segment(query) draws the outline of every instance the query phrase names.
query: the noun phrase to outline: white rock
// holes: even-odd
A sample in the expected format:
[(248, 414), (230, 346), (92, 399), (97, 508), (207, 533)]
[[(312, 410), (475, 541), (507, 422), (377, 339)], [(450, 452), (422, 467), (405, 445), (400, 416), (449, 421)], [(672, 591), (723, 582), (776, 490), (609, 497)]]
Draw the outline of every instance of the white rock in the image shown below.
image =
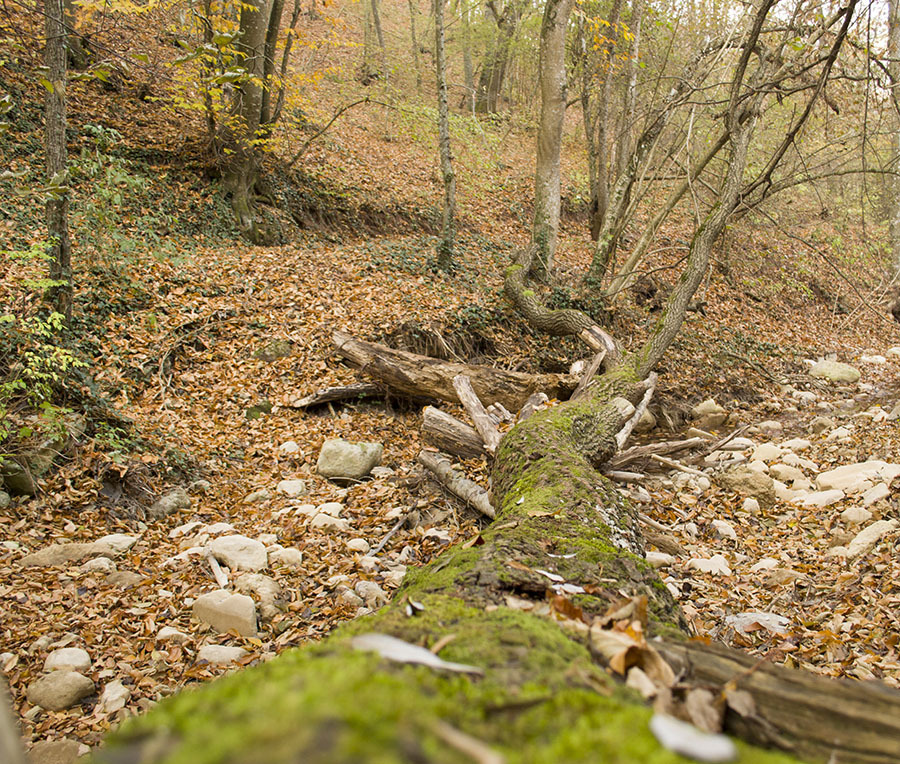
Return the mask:
[(191, 636), (170, 626), (164, 626), (157, 631), (157, 640), (165, 642), (172, 642), (176, 644), (183, 644), (191, 640)]
[(796, 452), (800, 452), (808, 450), (811, 446), (811, 442), (809, 440), (801, 438), (796, 438), (780, 443), (781, 448)]
[(106, 713), (110, 714), (115, 712), (124, 708), (131, 696), (131, 691), (118, 680), (114, 680), (105, 686), (100, 698), (100, 708)]
[(285, 565), (291, 567), (297, 567), (301, 565), (303, 560), (302, 552), (295, 548), (289, 547), (274, 550), (269, 553), (269, 559), (271, 563)]
[(814, 392), (808, 391), (794, 391), (791, 396), (803, 405), (809, 405), (815, 402), (819, 398)]
[(218, 522), (202, 527), (202, 532), (208, 535), (219, 535), (225, 533), (231, 532), (235, 530), (232, 524), (225, 522)]
[(747, 466), (750, 470), (764, 474), (768, 474), (769, 470), (768, 465), (764, 462), (760, 460), (755, 460), (750, 462)]
[(284, 609), (284, 604), (280, 585), (270, 577), (257, 573), (242, 573), (235, 579), (235, 589), (244, 594), (253, 595), (259, 603), (259, 612), (262, 622), (269, 622)]
[(862, 355), (859, 360), (863, 363), (875, 364), (878, 365), (884, 364), (888, 361), (884, 356), (878, 355)]
[(708, 559), (700, 558), (691, 559), (688, 563), (688, 567), (705, 573), (709, 573), (717, 575), (731, 575), (731, 570), (725, 557), (721, 554), (717, 554)]
[(815, 364), (809, 371), (810, 375), (816, 378), (826, 379), (830, 381), (848, 383), (854, 383), (858, 381), (860, 377), (860, 372), (850, 365), (834, 361), (824, 360)]
[(148, 516), (158, 519), (165, 517), (173, 513), (183, 509), (189, 509), (191, 506), (191, 500), (186, 490), (182, 487), (178, 487), (164, 495), (151, 506), (148, 511)]
[(363, 599), (367, 606), (373, 609), (387, 603), (388, 599), (387, 595), (378, 584), (370, 581), (359, 581), (354, 588), (355, 592)]
[(28, 685), (26, 695), (29, 702), (48, 710), (57, 711), (72, 707), (86, 697), (94, 693), (95, 687), (91, 679), (75, 671), (55, 671), (44, 675)]
[(779, 462), (769, 466), (769, 474), (774, 478), (786, 483), (804, 479), (804, 473), (796, 467)]
[(779, 458), (782, 453), (782, 448), (773, 443), (769, 442), (757, 446), (751, 455), (751, 460), (764, 462), (773, 461)]
[(894, 358), (900, 358), (900, 346), (892, 347), (886, 351), (886, 356)]
[(55, 650), (50, 653), (45, 660), (43, 670), (46, 672), (57, 670), (71, 670), (85, 672), (89, 670), (92, 664), (91, 658), (85, 650), (75, 647), (64, 647)]
[(301, 504), (297, 505), (294, 511), (296, 515), (305, 515), (311, 517), (315, 515), (317, 511), (315, 505), (309, 504)]
[(841, 519), (849, 525), (858, 525), (868, 521), (872, 517), (872, 513), (862, 507), (851, 507), (841, 512)]
[(720, 538), (725, 538), (733, 540), (737, 540), (737, 535), (732, 525), (726, 521), (716, 519), (712, 520), (712, 524)]
[(821, 491), (808, 494), (802, 499), (802, 506), (823, 508), (842, 500), (845, 496), (844, 492), (838, 489), (830, 489), (832, 490)]
[(291, 480), (283, 480), (278, 483), (276, 488), (277, 492), (290, 498), (294, 498), (308, 494), (308, 488), (305, 480), (299, 479), (293, 479)]
[(748, 497), (743, 500), (742, 505), (743, 510), (752, 514), (757, 514), (760, 510), (760, 505), (757, 499), (750, 497)]
[(241, 535), (232, 535), (215, 538), (209, 543), (208, 547), (212, 555), (220, 562), (233, 570), (244, 570), (254, 572), (264, 569), (267, 565), (267, 553), (264, 545), (258, 541)]
[(778, 560), (773, 558), (763, 558), (750, 567), (750, 571), (756, 573), (765, 570), (770, 570), (776, 568), (780, 564)]
[(673, 555), (655, 551), (648, 551), (645, 555), (646, 560), (655, 568), (661, 568), (673, 565), (676, 561), (676, 559)]
[(330, 515), (322, 513), (318, 513), (312, 519), (309, 527), (314, 529), (319, 528), (329, 531), (338, 531), (345, 532), (350, 531), (351, 527), (348, 520), (334, 517)]
[(277, 543), (277, 535), (273, 533), (263, 533), (258, 536), (257, 539), (262, 544), (267, 547), (271, 546)]
[(848, 557), (848, 551), (847, 547), (843, 546), (838, 546), (828, 549), (825, 553), (825, 558), (842, 557)]
[(319, 474), (327, 478), (338, 480), (359, 480), (367, 476), (372, 468), (380, 464), (384, 447), (379, 443), (353, 443), (340, 439), (328, 439), (324, 443), (320, 451), (317, 463), (317, 470)]
[[(819, 474), (816, 480), (817, 487), (821, 490), (840, 489), (848, 493), (856, 493), (869, 488), (874, 481), (881, 480), (889, 484), (894, 479), (900, 475), (900, 464), (893, 464), (878, 460), (870, 460), (870, 461), (846, 465)], [(863, 485), (866, 481), (870, 482), (868, 486)]]
[(336, 517), (340, 517), (344, 509), (344, 505), (339, 502), (326, 502), (316, 507), (316, 511)]
[(757, 428), (762, 432), (767, 433), (779, 433), (782, 431), (783, 427), (782, 423), (777, 420), (766, 420), (757, 424)]
[(278, 449), (280, 454), (285, 455), (289, 455), (296, 454), (300, 452), (300, 447), (294, 440), (289, 440), (279, 445)]
[(266, 487), (252, 492), (244, 497), (243, 502), (245, 504), (259, 503), (267, 500), (271, 498), (271, 493)]
[(887, 534), (895, 530), (898, 526), (897, 520), (881, 520), (873, 523), (858, 533), (849, 544), (847, 548), (847, 558), (854, 559), (863, 555), (872, 550), (881, 539)]
[(126, 552), (137, 542), (139, 537), (123, 534), (112, 534), (99, 538), (93, 544), (93, 553), (99, 555), (110, 557), (116, 557)]
[(876, 502), (886, 498), (890, 495), (890, 489), (886, 483), (879, 483), (866, 491), (862, 497), (862, 502), (864, 507), (870, 506)]
[(116, 571), (117, 567), (113, 561), (107, 557), (101, 556), (87, 561), (80, 566), (80, 569), (85, 572), (95, 572), (108, 575)]
[(741, 451), (757, 447), (754, 441), (745, 437), (736, 437), (721, 446), (721, 450), (726, 451)]
[(358, 559), (357, 564), (362, 571), (369, 574), (375, 573), (380, 567), (380, 562), (377, 557), (363, 556)]
[(203, 622), (208, 624), (218, 631), (223, 633), (233, 629), (243, 636), (257, 637), (257, 627), (256, 608), (252, 599), (246, 595), (232, 594), (224, 590), (217, 590), (199, 596), (193, 603), (192, 612), (193, 616)]
[(363, 597), (361, 597), (352, 590), (348, 588), (344, 588), (338, 595), (338, 601), (339, 603), (353, 607), (361, 607), (364, 603)]
[(346, 547), (351, 551), (358, 552), (365, 555), (370, 551), (370, 545), (364, 538), (355, 538), (350, 540), (346, 543)]
[(773, 480), (775, 496), (779, 502), (791, 502), (798, 499), (798, 492), (791, 489), (783, 482), (779, 480)]
[(214, 665), (225, 665), (239, 661), (249, 653), (244, 648), (219, 645), (205, 645), (198, 650), (197, 659), (200, 661), (204, 661)]
[(829, 433), (826, 439), (826, 442), (843, 442), (849, 440), (852, 434), (852, 430), (844, 426), (836, 428)]
[(385, 585), (391, 588), (396, 588), (400, 586), (406, 574), (406, 566), (401, 566), (387, 572), (383, 575), (383, 578)]
[(173, 539), (179, 536), (188, 534), (196, 528), (204, 524), (200, 521), (191, 521), (173, 529), (168, 533), (168, 537)]
[(710, 489), (711, 485), (711, 481), (707, 477), (703, 476), (697, 476), (694, 481), (694, 484), (698, 492), (704, 492)]

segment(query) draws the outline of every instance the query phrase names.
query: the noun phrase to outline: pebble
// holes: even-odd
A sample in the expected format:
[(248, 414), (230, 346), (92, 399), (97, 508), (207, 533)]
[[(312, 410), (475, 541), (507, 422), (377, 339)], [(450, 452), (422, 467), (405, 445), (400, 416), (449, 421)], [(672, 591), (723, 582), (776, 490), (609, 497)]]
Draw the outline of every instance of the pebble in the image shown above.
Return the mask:
[(191, 636), (170, 626), (164, 626), (157, 631), (157, 640), (165, 642), (172, 642), (176, 644), (184, 644), (191, 640)]
[(45, 660), (43, 667), (44, 672), (59, 670), (88, 671), (92, 663), (90, 656), (85, 650), (75, 647), (64, 647), (55, 650), (50, 653)]
[(364, 538), (355, 538), (350, 540), (346, 543), (346, 547), (351, 551), (358, 552), (364, 555), (370, 551), (370, 545)]
[(57, 711), (72, 707), (88, 696), (94, 693), (95, 687), (92, 680), (76, 671), (54, 671), (41, 677), (29, 684), (26, 693), (27, 700), (31, 703), (47, 710)]
[(198, 661), (205, 661), (214, 665), (224, 665), (236, 662), (248, 655), (248, 651), (240, 647), (217, 645), (204, 645), (198, 652), (197, 657)]
[(269, 559), (272, 564), (280, 564), (292, 567), (296, 567), (301, 565), (303, 561), (303, 556), (301, 551), (295, 548), (289, 547), (277, 549), (269, 553)]
[(222, 536), (212, 540), (208, 546), (211, 554), (220, 562), (233, 570), (244, 570), (254, 572), (264, 569), (268, 563), (266, 548), (260, 541), (240, 535), (231, 535), (229, 536)]
[(131, 692), (128, 688), (124, 686), (120, 680), (114, 680), (106, 685), (101, 695), (99, 704), (102, 710), (107, 713), (113, 713), (124, 708), (131, 696)]
[(277, 492), (290, 498), (294, 498), (300, 496), (308, 494), (308, 489), (306, 481), (301, 479), (295, 479), (291, 480), (283, 480), (278, 483), (276, 487)]

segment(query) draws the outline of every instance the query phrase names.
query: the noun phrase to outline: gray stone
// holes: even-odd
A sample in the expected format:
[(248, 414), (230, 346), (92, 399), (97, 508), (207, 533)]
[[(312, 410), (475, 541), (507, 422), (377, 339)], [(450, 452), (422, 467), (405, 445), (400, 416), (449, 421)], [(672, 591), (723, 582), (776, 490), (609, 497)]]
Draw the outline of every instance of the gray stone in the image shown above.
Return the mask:
[(316, 507), (317, 512), (327, 514), (333, 517), (340, 517), (344, 509), (344, 505), (339, 502), (327, 502)]
[(350, 522), (346, 519), (334, 517), (324, 513), (319, 513), (314, 516), (310, 522), (309, 527), (315, 529), (320, 529), (328, 531), (335, 531), (346, 532), (351, 529)]
[(879, 483), (866, 491), (862, 497), (863, 506), (866, 507), (870, 506), (875, 503), (890, 496), (890, 489), (886, 483)]
[(64, 738), (59, 740), (45, 740), (36, 742), (28, 753), (28, 760), (30, 764), (75, 764), (81, 753), (81, 743), (75, 739)]
[(123, 709), (131, 696), (131, 691), (119, 680), (114, 680), (106, 685), (101, 695), (99, 704), (101, 709), (106, 713), (110, 714)]
[(826, 438), (826, 442), (845, 442), (851, 439), (852, 432), (849, 428), (841, 426), (830, 432)]
[(158, 499), (148, 510), (148, 515), (155, 519), (160, 519), (181, 510), (190, 509), (191, 505), (190, 497), (185, 489), (181, 487), (176, 487)]
[(801, 480), (805, 478), (804, 473), (797, 467), (782, 463), (775, 463), (769, 467), (769, 475), (775, 479), (780, 480), (786, 483)]
[(157, 640), (165, 642), (172, 642), (176, 644), (184, 644), (192, 639), (189, 635), (170, 626), (163, 626), (157, 633)]
[(286, 496), (292, 498), (308, 494), (308, 488), (305, 480), (299, 479), (293, 479), (291, 480), (283, 480), (278, 483), (276, 488), (277, 492)]
[(355, 592), (365, 601), (366, 606), (374, 609), (388, 602), (388, 596), (378, 584), (370, 581), (359, 581), (354, 588)]
[(302, 552), (295, 548), (288, 547), (273, 550), (269, 552), (269, 559), (272, 564), (279, 564), (291, 567), (297, 567), (301, 565), (303, 560)]
[(11, 502), (11, 497), (7, 492), (0, 490), (0, 510), (5, 509), (9, 507)]
[(258, 541), (241, 535), (232, 535), (215, 538), (207, 545), (211, 553), (217, 560), (233, 570), (243, 570), (254, 572), (264, 569), (267, 565), (267, 553), (264, 545)]
[(81, 560), (93, 555), (94, 546), (92, 542), (84, 543), (76, 543), (54, 544), (25, 556), (19, 560), (19, 564), (24, 567), (44, 567), (62, 565)]
[(85, 650), (75, 647), (63, 647), (55, 650), (50, 653), (45, 660), (43, 667), (44, 672), (59, 670), (88, 671), (92, 663), (90, 656)]
[(771, 433), (779, 433), (783, 430), (783, 426), (781, 422), (777, 420), (766, 420), (757, 424), (757, 428), (762, 432)]
[(338, 602), (341, 604), (353, 607), (361, 607), (364, 603), (364, 599), (350, 589), (345, 587), (338, 595)]
[(767, 475), (742, 466), (738, 466), (718, 476), (717, 482), (724, 490), (733, 491), (745, 496), (750, 496), (756, 498), (762, 506), (771, 506), (775, 501), (775, 489), (773, 479)]
[(300, 452), (300, 447), (294, 440), (289, 440), (279, 445), (278, 450), (281, 455), (292, 455)]
[(320, 451), (317, 463), (317, 470), (320, 475), (336, 481), (351, 481), (360, 480), (368, 475), (372, 468), (380, 464), (383, 451), (383, 446), (379, 443), (353, 443), (340, 439), (330, 439), (325, 441)]
[(81, 570), (88, 573), (96, 572), (108, 575), (116, 571), (116, 565), (110, 558), (101, 556), (89, 560), (83, 563), (80, 567)]
[(123, 589), (128, 589), (137, 585), (144, 581), (145, 577), (133, 571), (124, 571), (120, 570), (111, 573), (106, 577), (105, 581), (108, 585), (117, 587)]
[(770, 442), (761, 444), (755, 448), (751, 455), (751, 459), (755, 461), (757, 460), (765, 462), (772, 461), (779, 458), (783, 452), (782, 448)]
[(262, 574), (254, 573), (242, 573), (235, 581), (235, 589), (243, 594), (254, 595), (259, 602), (259, 614), (262, 621), (267, 622), (284, 610), (285, 606), (281, 588), (278, 583), (271, 578)]
[(829, 381), (843, 383), (854, 383), (858, 381), (860, 377), (860, 372), (851, 365), (834, 361), (824, 360), (815, 364), (810, 370), (810, 375), (816, 378), (825, 379)]
[(873, 523), (858, 533), (849, 544), (847, 548), (847, 557), (851, 560), (866, 554), (873, 549), (883, 536), (895, 530), (898, 526), (898, 521), (894, 520), (882, 520)]
[(244, 497), (243, 502), (245, 504), (259, 503), (267, 500), (271, 498), (271, 493), (268, 489), (264, 488), (253, 492)]
[(346, 544), (347, 548), (352, 551), (358, 552), (365, 555), (370, 551), (370, 545), (366, 540), (361, 538), (356, 538), (349, 540)]
[(212, 491), (212, 485), (209, 480), (199, 479), (190, 483), (189, 490), (192, 493), (206, 494)]
[(894, 479), (900, 475), (900, 464), (894, 464), (878, 460), (869, 461), (841, 466), (829, 471), (820, 473), (816, 479), (816, 485), (820, 490), (839, 489), (848, 494), (859, 493), (870, 489), (873, 483), (883, 481), (889, 484)]
[(871, 519), (873, 513), (862, 507), (853, 506), (845, 510), (841, 514), (841, 519), (849, 525), (859, 525)]
[(83, 699), (94, 693), (95, 689), (93, 681), (87, 677), (75, 671), (54, 671), (37, 679), (28, 686), (26, 696), (29, 702), (47, 710), (55, 711), (67, 709), (78, 703)]
[(802, 502), (803, 506), (822, 508), (829, 506), (845, 498), (844, 492), (838, 489), (827, 490), (811, 493), (803, 497)]
[(818, 434), (835, 426), (834, 420), (828, 417), (821, 416), (817, 416), (810, 422), (810, 430), (814, 433)]
[(215, 645), (204, 645), (198, 652), (197, 657), (199, 661), (203, 661), (215, 665), (225, 665), (236, 662), (245, 657), (248, 653), (245, 649), (238, 647)]
[(642, 433), (654, 430), (657, 426), (657, 420), (654, 414), (647, 409), (645, 409), (635, 427), (635, 432)]
[(224, 590), (217, 590), (200, 596), (193, 602), (192, 613), (194, 617), (222, 633), (233, 630), (242, 636), (257, 637), (257, 621), (255, 604), (250, 597), (240, 594), (232, 594)]
[(99, 556), (103, 556), (111, 558), (117, 557), (123, 554), (127, 551), (138, 541), (138, 537), (124, 534), (112, 534), (100, 538), (93, 543), (92, 553)]

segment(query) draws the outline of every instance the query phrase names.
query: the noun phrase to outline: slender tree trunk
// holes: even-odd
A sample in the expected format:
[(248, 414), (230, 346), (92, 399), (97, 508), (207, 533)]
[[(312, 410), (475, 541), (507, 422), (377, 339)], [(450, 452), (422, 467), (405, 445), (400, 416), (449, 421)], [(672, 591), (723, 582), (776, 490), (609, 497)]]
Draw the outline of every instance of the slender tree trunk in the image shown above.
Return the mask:
[(67, 44), (68, 62), (73, 69), (80, 70), (87, 68), (90, 62), (90, 53), (86, 39), (77, 31), (77, 11), (73, 0), (64, 0), (64, 22), (67, 34)]
[[(889, 15), (888, 66), (892, 81), (892, 97), (896, 107), (900, 102), (900, 0), (889, 0)], [(890, 238), (894, 276), (900, 276), (900, 177), (893, 175), (891, 182)], [(893, 140), (895, 155), (894, 169), (896, 170), (900, 162), (900, 124), (895, 129)], [(900, 105), (895, 110), (900, 117)]]
[(286, 38), (280, 66), (280, 81), (275, 106), (271, 116), (271, 123), (278, 123), (283, 109), (286, 91), (286, 85), (291, 52), (294, 40), (295, 34), (294, 30), (299, 19), (301, 11), (301, 0), (295, 0), (289, 27), (286, 34)]
[(475, 95), (474, 72), (472, 57), (472, 49), (470, 15), (470, 8), (467, 0), (458, 0), (458, 4), (463, 32), (463, 51), (464, 84), (466, 89), (465, 102), (466, 110), (475, 114)]
[(274, 79), (276, 50), (285, 0), (272, 0), (271, 8), (266, 35), (263, 66), (263, 87), (260, 112), (260, 125), (269, 132), (273, 123), (272, 116), (272, 94), (275, 87)]
[(66, 83), (67, 61), (64, 0), (47, 0), (45, 5), (46, 27), (45, 60), (49, 85), (45, 101), (45, 137), (46, 173), (50, 187), (46, 204), (46, 217), (50, 247), (49, 277), (55, 283), (49, 288), (47, 297), (56, 311), (71, 320), (73, 287), (68, 217), (69, 201), (66, 134), (67, 111), (66, 96)]
[(434, 0), (435, 29), (435, 64), (438, 94), (439, 136), (439, 146), (441, 170), (444, 188), (444, 194), (441, 237), (438, 247), (437, 256), (438, 267), (446, 271), (451, 269), (453, 261), (453, 251), (455, 240), (455, 175), (453, 167), (449, 123), (449, 109), (447, 87), (444, 26), (444, 0)]
[(597, 166), (595, 171), (596, 183), (595, 189), (596, 197), (592, 202), (591, 236), (595, 241), (606, 217), (609, 200), (610, 174), (612, 167), (610, 156), (611, 143), (610, 138), (610, 103), (612, 99), (612, 87), (614, 75), (614, 56), (617, 45), (618, 28), (621, 11), (621, 0), (614, 0), (610, 16), (610, 40), (604, 47), (606, 70), (600, 98), (597, 120), (596, 153)]
[(381, 65), (381, 75), (386, 81), (389, 77), (389, 73), (386, 58), (386, 49), (380, 15), (379, 3), (378, 0), (371, 0), (371, 9), (373, 22), (380, 51)]
[(260, 126), (263, 91), (265, 48), (271, 7), (266, 0), (249, 0), (242, 5), (240, 23), (241, 35), (238, 47), (244, 68), (249, 76), (238, 88), (235, 115), (229, 128), (228, 143), (231, 153), (224, 177), (226, 189), (231, 195), (233, 209), (242, 234), (252, 242), (257, 243), (262, 240), (262, 233), (258, 227), (253, 208), (252, 193), (258, 174), (258, 151), (255, 144)]
[[(214, 68), (212, 64), (204, 61), (201, 65), (204, 108), (208, 137), (215, 153), (218, 154), (219, 148), (219, 137), (216, 116), (209, 82), (214, 75)], [(212, 21), (212, 0), (204, 0), (202, 22), (203, 28), (203, 38), (206, 45), (210, 47), (213, 43), (214, 32)]]
[(408, 0), (408, 7), (410, 19), (410, 26), (411, 48), (416, 80), (416, 91), (421, 96), (423, 84), (420, 65), (419, 52), (419, 44), (417, 39), (416, 24), (416, 17), (418, 12), (415, 5), (415, 0)]
[(631, 29), (633, 36), (630, 54), (627, 64), (627, 79), (624, 102), (623, 115), (623, 126), (617, 149), (617, 175), (621, 175), (624, 169), (631, 152), (632, 134), (635, 123), (638, 61), (640, 55), (641, 27), (644, 5), (644, 0), (633, 0), (631, 19)]
[(581, 62), (581, 90), (580, 95), (585, 139), (586, 143), (590, 201), (589, 206), (589, 215), (592, 220), (596, 209), (595, 201), (598, 197), (597, 184), (597, 167), (599, 163), (596, 139), (596, 123), (592, 98), (594, 90), (592, 58), (589, 53), (588, 44), (585, 33), (584, 14), (578, 14), (578, 45)]
[(520, 10), (515, 0), (510, 0), (501, 14), (491, 2), (488, 6), (495, 18), (497, 26), (497, 34), (493, 47), (486, 52), (480, 74), (476, 95), (475, 109), (479, 113), (494, 113), (498, 111), (500, 93), (504, 83), (508, 65), (511, 44), (519, 20)]
[(550, 272), (557, 245), (560, 211), (560, 155), (567, 94), (566, 89), (565, 51), (566, 31), (574, 0), (547, 0), (541, 29), (540, 64), (541, 112), (538, 137), (535, 182), (535, 207), (532, 240), (537, 250), (533, 269), (537, 277), (543, 277)]

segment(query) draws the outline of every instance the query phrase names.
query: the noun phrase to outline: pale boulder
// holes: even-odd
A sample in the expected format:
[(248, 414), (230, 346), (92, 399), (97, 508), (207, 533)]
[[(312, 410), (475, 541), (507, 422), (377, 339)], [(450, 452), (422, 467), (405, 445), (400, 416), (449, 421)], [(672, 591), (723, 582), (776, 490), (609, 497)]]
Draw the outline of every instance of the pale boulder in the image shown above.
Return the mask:
[(217, 590), (199, 596), (193, 603), (192, 612), (193, 616), (221, 633), (233, 630), (242, 636), (257, 637), (257, 617), (255, 604), (249, 596), (238, 594), (232, 594), (224, 590)]

